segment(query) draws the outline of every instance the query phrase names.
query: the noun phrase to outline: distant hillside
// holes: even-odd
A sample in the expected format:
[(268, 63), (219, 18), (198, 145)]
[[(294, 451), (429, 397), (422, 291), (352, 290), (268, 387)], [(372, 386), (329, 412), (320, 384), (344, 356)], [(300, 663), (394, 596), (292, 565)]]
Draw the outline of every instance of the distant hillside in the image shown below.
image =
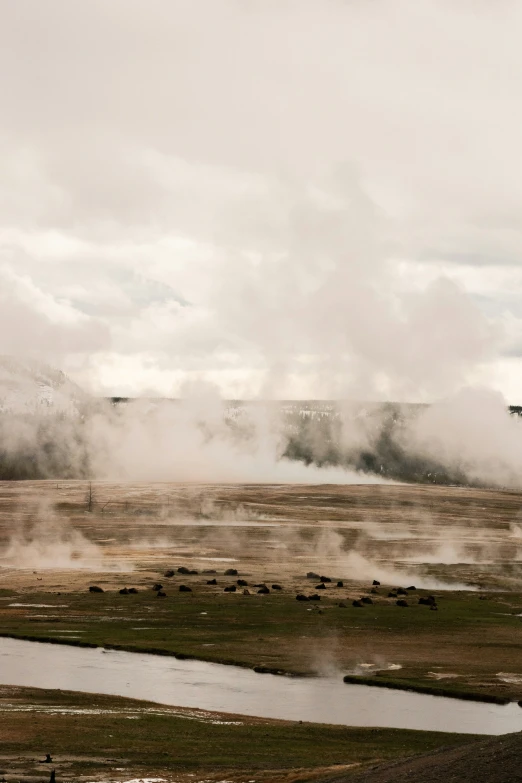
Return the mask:
[(65, 373), (38, 361), (20, 360), (13, 357), (0, 355), (0, 413), (36, 413), (51, 409), (71, 413), (76, 412), (88, 397), (80, 387), (69, 380)]
[(9, 356), (0, 356), (0, 479), (5, 480), (39, 478), (82, 478), (88, 474), (88, 455), (82, 440), (82, 428), (86, 409), (90, 402), (90, 397), (61, 371), (40, 362), (19, 360)]

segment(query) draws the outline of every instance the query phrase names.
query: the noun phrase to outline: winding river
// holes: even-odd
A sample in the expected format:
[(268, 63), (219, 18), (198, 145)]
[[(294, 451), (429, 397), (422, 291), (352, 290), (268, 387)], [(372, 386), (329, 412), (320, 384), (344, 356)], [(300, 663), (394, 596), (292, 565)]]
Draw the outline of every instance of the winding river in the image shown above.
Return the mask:
[(341, 675), (335, 678), (292, 678), (266, 674), (260, 675), (249, 669), (153, 655), (58, 645), (0, 638), (0, 683), (4, 684), (107, 694), (152, 701), (163, 704), (271, 718), (356, 726), (373, 726), (498, 735), (522, 730), (522, 709), (515, 703), (502, 706), (343, 683)]

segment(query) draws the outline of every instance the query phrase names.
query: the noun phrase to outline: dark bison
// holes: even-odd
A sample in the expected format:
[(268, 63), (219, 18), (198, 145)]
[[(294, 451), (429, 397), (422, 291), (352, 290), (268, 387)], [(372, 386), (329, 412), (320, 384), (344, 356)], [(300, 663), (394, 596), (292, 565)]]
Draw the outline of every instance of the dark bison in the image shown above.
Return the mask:
[(192, 588), (183, 584), (179, 586), (179, 592), (192, 592)]
[(231, 593), (236, 592), (237, 588), (236, 585), (232, 585), (224, 588), (224, 592), (229, 592)]
[(95, 585), (89, 587), (89, 592), (94, 593), (102, 593), (105, 591), (100, 587)]
[(175, 575), (175, 571), (171, 569), (169, 569), (164, 573), (164, 577), (169, 578), (173, 577)]
[(217, 581), (214, 577), (213, 579), (207, 581), (206, 584), (209, 585), (217, 585)]
[(260, 594), (269, 594), (270, 592), (269, 588), (267, 586), (263, 586), (257, 591), (259, 595)]
[(237, 569), (232, 568), (228, 568), (224, 573), (225, 576), (236, 576), (239, 574), (238, 573)]
[(272, 590), (280, 591), (283, 589), (281, 585), (277, 584), (272, 584)]

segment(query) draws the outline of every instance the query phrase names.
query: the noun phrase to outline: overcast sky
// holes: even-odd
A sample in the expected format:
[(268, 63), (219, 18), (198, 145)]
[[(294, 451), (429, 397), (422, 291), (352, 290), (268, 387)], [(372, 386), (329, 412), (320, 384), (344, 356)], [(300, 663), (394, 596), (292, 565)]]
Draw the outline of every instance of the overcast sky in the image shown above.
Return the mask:
[(363, 397), (426, 400), (449, 394), (466, 384), (484, 384), (501, 391), (510, 402), (522, 402), (522, 2), (465, 0), (0, 0), (0, 353), (37, 356), (60, 367), (95, 393), (174, 395), (209, 380), (226, 396)]

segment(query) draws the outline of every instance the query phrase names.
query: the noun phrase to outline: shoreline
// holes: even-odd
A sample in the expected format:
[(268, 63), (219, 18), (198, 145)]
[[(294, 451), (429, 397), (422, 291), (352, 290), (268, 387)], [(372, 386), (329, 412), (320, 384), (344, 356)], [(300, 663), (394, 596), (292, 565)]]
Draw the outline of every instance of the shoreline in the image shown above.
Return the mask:
[[(180, 660), (191, 660), (209, 664), (232, 666), (253, 671), (259, 674), (269, 674), (286, 677), (305, 679), (314, 679), (316, 675), (306, 674), (275, 668), (249, 664), (228, 659), (210, 660), (202, 656), (198, 656), (157, 648), (145, 648), (128, 645), (109, 644), (101, 645), (80, 640), (71, 640), (5, 632), (0, 632), (0, 638), (8, 638), (16, 640), (73, 647), (108, 650), (165, 657), (170, 657)], [(470, 691), (458, 691), (448, 688), (404, 683), (378, 676), (367, 677), (352, 675), (344, 675), (341, 682), (348, 684), (383, 688), (468, 701), (493, 704), (504, 706), (513, 703), (522, 704), (515, 699)]]

